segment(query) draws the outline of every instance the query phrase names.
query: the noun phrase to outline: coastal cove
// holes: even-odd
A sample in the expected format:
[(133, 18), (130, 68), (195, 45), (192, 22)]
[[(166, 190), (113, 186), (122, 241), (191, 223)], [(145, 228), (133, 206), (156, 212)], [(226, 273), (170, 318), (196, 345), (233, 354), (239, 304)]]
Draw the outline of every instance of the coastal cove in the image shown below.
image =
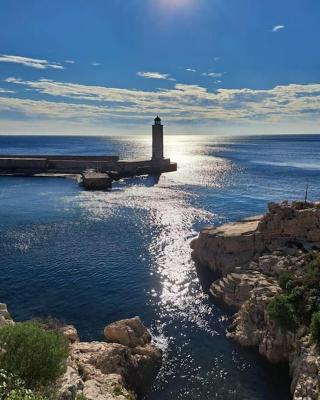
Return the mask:
[[(151, 177), (141, 177), (115, 183), (112, 192), (87, 192), (78, 187), (73, 180), (63, 179), (0, 177), (0, 262), (2, 273), (0, 284), (0, 301), (7, 304), (14, 320), (24, 320), (34, 317), (51, 315), (76, 326), (82, 340), (101, 340), (105, 323), (138, 315), (151, 330), (164, 354), (163, 367), (152, 389), (145, 396), (145, 400), (185, 399), (228, 399), (246, 400), (289, 399), (289, 381), (287, 367), (273, 367), (254, 351), (244, 349), (225, 337), (230, 322), (228, 313), (213, 304), (202, 290), (191, 255), (190, 242), (206, 224), (218, 225), (265, 212), (268, 201), (303, 199), (306, 184), (309, 184), (309, 199), (314, 200), (320, 199), (320, 136), (296, 136), (225, 137), (193, 136), (166, 136), (165, 153), (179, 164), (179, 171), (161, 176), (159, 184)], [(149, 157), (150, 137), (88, 137), (0, 136), (0, 153), (5, 154), (29, 154), (32, 147), (34, 154), (55, 154), (100, 155), (117, 154), (126, 159)]]

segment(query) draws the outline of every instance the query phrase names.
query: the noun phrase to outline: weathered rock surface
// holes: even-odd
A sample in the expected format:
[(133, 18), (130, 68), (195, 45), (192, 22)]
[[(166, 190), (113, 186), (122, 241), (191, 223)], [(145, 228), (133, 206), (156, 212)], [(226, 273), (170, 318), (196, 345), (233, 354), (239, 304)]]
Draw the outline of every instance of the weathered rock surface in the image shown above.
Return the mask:
[(108, 342), (118, 343), (127, 346), (132, 347), (143, 346), (151, 342), (151, 336), (147, 329), (143, 325), (139, 317), (135, 317), (130, 319), (121, 320), (106, 326), (104, 330), (104, 334)]
[(281, 204), (269, 204), (269, 212), (264, 216), (251, 218), (232, 224), (228, 224), (218, 228), (206, 227), (192, 243), (193, 256), (200, 264), (208, 267), (223, 277), (211, 283), (210, 292), (214, 300), (236, 311), (228, 336), (243, 346), (254, 346), (272, 363), (288, 360), (292, 379), (291, 389), (294, 400), (320, 400), (320, 356), (316, 348), (310, 344), (306, 327), (301, 326), (296, 333), (283, 333), (275, 322), (270, 319), (266, 310), (267, 305), (275, 295), (281, 292), (277, 278), (281, 272), (293, 272), (298, 275), (305, 261), (302, 250), (320, 249), (320, 203), (293, 202), (292, 205), (286, 202)]
[(75, 400), (78, 393), (82, 393), (89, 400), (135, 399), (137, 394), (143, 393), (152, 383), (161, 367), (162, 361), (162, 351), (151, 343), (151, 336), (138, 317), (133, 318), (116, 322), (107, 326), (105, 332), (108, 342), (81, 342), (74, 339), (78, 337), (73, 327), (67, 326), (66, 335), (70, 340), (70, 354), (67, 371), (58, 383), (60, 400)]
[(71, 325), (66, 325), (60, 328), (60, 332), (67, 338), (70, 343), (78, 342), (79, 341), (79, 337), (77, 331), (75, 327)]
[(249, 262), (258, 258), (265, 252), (271, 253), (276, 250), (281, 250), (289, 254), (294, 254), (302, 245), (320, 248), (320, 203), (313, 203), (293, 202), (292, 204), (286, 203), (278, 204), (270, 203), (268, 213), (264, 216), (248, 218), (235, 223), (222, 225), (220, 228), (206, 227), (191, 244), (193, 251), (193, 257), (201, 264), (206, 265), (211, 269), (220, 273), (224, 276), (231, 272), (246, 268)]
[(14, 323), (8, 311), (7, 306), (6, 304), (2, 303), (0, 303), (0, 327), (5, 325), (12, 324)]
[(214, 299), (234, 309), (239, 309), (244, 302), (250, 299), (253, 290), (261, 296), (273, 297), (275, 295), (280, 291), (276, 279), (264, 275), (256, 271), (251, 271), (247, 273), (231, 273), (213, 283), (210, 288), (210, 292)]

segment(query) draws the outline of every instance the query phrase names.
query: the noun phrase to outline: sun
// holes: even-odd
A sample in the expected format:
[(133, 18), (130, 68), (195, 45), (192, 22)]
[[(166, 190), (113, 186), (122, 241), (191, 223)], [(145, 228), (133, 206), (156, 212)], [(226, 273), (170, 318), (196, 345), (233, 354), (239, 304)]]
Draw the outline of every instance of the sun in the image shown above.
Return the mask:
[(165, 10), (183, 9), (190, 8), (191, 8), (199, 3), (199, 0), (156, 0), (156, 2), (158, 5), (160, 7)]

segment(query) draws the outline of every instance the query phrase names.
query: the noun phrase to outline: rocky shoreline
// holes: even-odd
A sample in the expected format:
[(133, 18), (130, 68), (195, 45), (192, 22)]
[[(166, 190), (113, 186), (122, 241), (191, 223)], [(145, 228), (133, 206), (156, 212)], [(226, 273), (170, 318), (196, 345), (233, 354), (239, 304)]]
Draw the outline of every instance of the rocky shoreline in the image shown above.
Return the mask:
[[(69, 355), (64, 375), (59, 378), (55, 386), (57, 400), (76, 400), (80, 399), (93, 400), (135, 400), (138, 396), (146, 391), (156, 377), (162, 365), (162, 352), (152, 341), (152, 337), (138, 316), (116, 322), (106, 326), (104, 330), (105, 342), (81, 342), (75, 327), (71, 325), (64, 325), (52, 327), (46, 325), (46, 329), (52, 329), (57, 330), (69, 340)], [(9, 324), (15, 323), (11, 318), (6, 305), (0, 303), (0, 327)]]
[(310, 339), (309, 327), (301, 324), (294, 330), (285, 332), (270, 316), (267, 310), (269, 303), (284, 291), (279, 284), (279, 277), (285, 273), (297, 277), (305, 267), (307, 254), (318, 254), (320, 247), (320, 203), (285, 202), (280, 204), (269, 203), (267, 215), (249, 218), (235, 223), (224, 225), (218, 228), (206, 227), (192, 243), (193, 257), (202, 268), (208, 268), (216, 273), (217, 279), (211, 283), (209, 291), (214, 301), (228, 307), (235, 312), (228, 336), (243, 346), (257, 347), (260, 353), (273, 363), (288, 361), (292, 378), (291, 389), (293, 400), (320, 400), (320, 360), (319, 351)]

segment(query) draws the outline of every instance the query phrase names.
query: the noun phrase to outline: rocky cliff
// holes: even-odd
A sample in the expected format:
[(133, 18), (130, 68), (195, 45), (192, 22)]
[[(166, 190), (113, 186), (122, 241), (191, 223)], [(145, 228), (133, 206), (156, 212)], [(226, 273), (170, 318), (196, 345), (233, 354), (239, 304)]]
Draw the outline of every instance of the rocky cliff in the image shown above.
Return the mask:
[(224, 225), (219, 228), (207, 227), (200, 233), (199, 237), (192, 242), (193, 256), (201, 266), (205, 266), (216, 272), (217, 278), (210, 286), (210, 293), (214, 300), (236, 311), (228, 336), (244, 346), (255, 346), (271, 362), (288, 361), (292, 378), (291, 391), (295, 400), (301, 399), (320, 400), (319, 380), (320, 376), (320, 361), (319, 352), (310, 340), (308, 327), (301, 324), (293, 331), (284, 332), (275, 321), (271, 319), (267, 310), (268, 304), (283, 291), (278, 282), (282, 273), (288, 273), (298, 277), (306, 263), (306, 254), (319, 251), (320, 245), (320, 204), (296, 202), (290, 204), (286, 202), (281, 204), (269, 204), (267, 215), (247, 219), (231, 224)]
[[(160, 370), (162, 362), (162, 351), (151, 342), (151, 335), (142, 323), (139, 317), (119, 321), (106, 326), (104, 330), (106, 341), (102, 342), (80, 342), (76, 329), (72, 326), (55, 326), (53, 330), (59, 330), (68, 340), (70, 345), (66, 371), (56, 384), (57, 400), (75, 400), (82, 398), (89, 400), (134, 400), (150, 386)], [(5, 304), (0, 304), (0, 327), (7, 324), (14, 324)], [(45, 329), (52, 329), (52, 327), (44, 324)]]

